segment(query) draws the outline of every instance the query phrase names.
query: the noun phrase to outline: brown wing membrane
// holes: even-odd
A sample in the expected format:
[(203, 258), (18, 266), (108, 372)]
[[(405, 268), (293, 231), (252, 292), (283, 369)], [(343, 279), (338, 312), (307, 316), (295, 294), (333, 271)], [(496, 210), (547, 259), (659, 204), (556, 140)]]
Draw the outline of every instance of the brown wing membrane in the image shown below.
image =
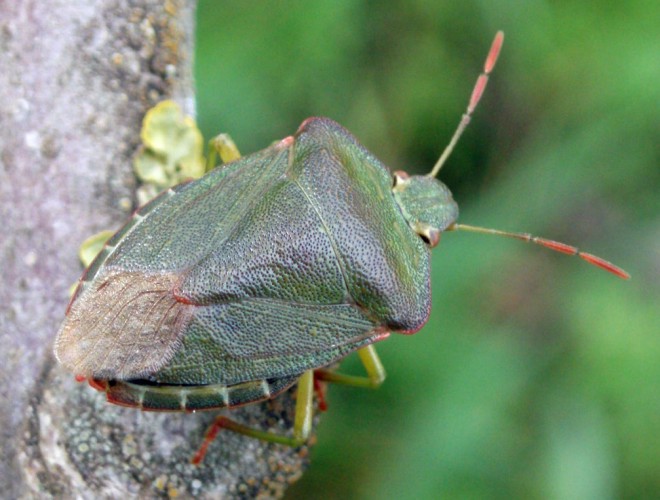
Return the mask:
[[(118, 379), (137, 378), (154, 372), (170, 360), (181, 343), (181, 337), (193, 311), (193, 306), (178, 302), (173, 293), (176, 282), (176, 274), (166, 273), (107, 270), (97, 277), (94, 281), (73, 304), (59, 333), (55, 347), (56, 358), (68, 369), (79, 375), (104, 379)], [(93, 295), (93, 300), (86, 299)]]

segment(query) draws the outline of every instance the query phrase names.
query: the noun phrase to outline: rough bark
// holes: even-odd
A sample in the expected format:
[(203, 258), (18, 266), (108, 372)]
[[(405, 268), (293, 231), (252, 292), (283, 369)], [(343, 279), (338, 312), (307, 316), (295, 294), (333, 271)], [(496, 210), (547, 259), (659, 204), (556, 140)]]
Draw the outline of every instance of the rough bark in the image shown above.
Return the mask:
[[(26, 0), (0, 2), (0, 207), (3, 227), (0, 239), (0, 400), (0, 490), (4, 498), (55, 497), (101, 498), (178, 496), (227, 497), (277, 496), (302, 473), (308, 449), (293, 450), (226, 433), (213, 445), (203, 466), (195, 468), (188, 463), (213, 415), (206, 413), (192, 415), (144, 413), (107, 404), (101, 394), (77, 382), (54, 362), (51, 345), (68, 301), (68, 290), (82, 272), (76, 252), (81, 240), (102, 229), (117, 227), (133, 208), (135, 182), (132, 172), (132, 157), (138, 147), (140, 122), (146, 109), (165, 97), (177, 100), (189, 114), (194, 111), (192, 65), (194, 4), (183, 0), (96, 0), (92, 1)], [(249, 407), (234, 416), (245, 423), (281, 429), (289, 428), (292, 410), (290, 393), (270, 403)]]

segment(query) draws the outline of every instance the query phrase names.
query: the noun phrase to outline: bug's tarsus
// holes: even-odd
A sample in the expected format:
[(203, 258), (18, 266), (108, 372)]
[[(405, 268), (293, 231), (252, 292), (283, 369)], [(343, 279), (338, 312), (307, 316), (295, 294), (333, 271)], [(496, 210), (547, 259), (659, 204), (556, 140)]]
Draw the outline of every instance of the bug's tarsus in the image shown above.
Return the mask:
[(209, 446), (215, 439), (222, 428), (233, 421), (225, 417), (217, 417), (212, 424), (207, 430), (202, 443), (190, 461), (193, 465), (197, 465), (201, 464), (207, 452)]
[(520, 240), (525, 242), (537, 244), (558, 252), (570, 255), (576, 255), (589, 263), (607, 271), (623, 279), (629, 279), (631, 275), (617, 266), (599, 257), (589, 253), (583, 252), (574, 246), (525, 233), (510, 232), (494, 229), (455, 223), (446, 229), (449, 230), (460, 230), (474, 232), (484, 234), (491, 234)]
[(450, 155), (459, 139), (464, 131), (470, 123), (471, 117), (485, 90), (489, 76), (495, 65), (502, 47), (504, 36), (503, 31), (498, 31), (493, 41), (484, 65), (484, 71), (480, 74), (474, 87), (466, 111), (462, 116), (461, 120), (449, 143), (446, 147), (431, 171), (428, 175), (430, 177), (435, 177)]
[(325, 398), (326, 392), (326, 387), (324, 383), (320, 379), (316, 377), (316, 373), (315, 371), (314, 384), (314, 392), (318, 403), (318, 407), (319, 411), (323, 412), (327, 411), (328, 407), (326, 397)]

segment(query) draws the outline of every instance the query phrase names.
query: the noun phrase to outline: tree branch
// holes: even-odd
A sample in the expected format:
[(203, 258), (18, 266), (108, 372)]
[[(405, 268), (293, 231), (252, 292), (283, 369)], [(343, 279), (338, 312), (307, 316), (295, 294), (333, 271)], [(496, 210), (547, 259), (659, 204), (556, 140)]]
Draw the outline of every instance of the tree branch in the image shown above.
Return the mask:
[[(49, 1), (3, 2), (0, 7), (0, 205), (4, 231), (0, 243), (0, 346), (0, 420), (1, 430), (0, 487), (5, 497), (152, 497), (177, 494), (206, 497), (277, 496), (302, 473), (308, 449), (293, 450), (224, 432), (213, 445), (203, 465), (197, 468), (188, 464), (214, 414), (163, 414), (140, 412), (107, 404), (102, 395), (64, 373), (52, 358), (52, 340), (63, 317), (70, 287), (81, 273), (76, 250), (84, 238), (102, 229), (118, 227), (133, 208), (135, 183), (131, 160), (138, 146), (141, 120), (146, 110), (162, 99), (173, 98), (191, 115), (194, 110), (192, 67), (194, 3), (183, 0), (98, 0), (81, 2)], [(291, 392), (273, 401), (236, 411), (232, 415), (246, 424), (285, 431), (291, 427), (293, 409)]]

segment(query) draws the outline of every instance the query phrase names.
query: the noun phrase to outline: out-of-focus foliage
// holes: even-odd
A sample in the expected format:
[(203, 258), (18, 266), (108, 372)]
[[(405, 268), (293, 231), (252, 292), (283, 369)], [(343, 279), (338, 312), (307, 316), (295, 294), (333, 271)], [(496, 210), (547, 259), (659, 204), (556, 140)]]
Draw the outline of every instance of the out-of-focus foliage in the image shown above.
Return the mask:
[[(660, 3), (641, 0), (624, 2), (344, 1), (219, 2), (202, 0), (199, 9), (197, 70), (199, 120), (206, 137), (229, 131), (244, 155), (294, 132), (301, 121), (309, 115), (327, 115), (341, 122), (391, 168), (427, 172), (454, 130), (497, 28), (507, 33), (503, 53), (473, 122), (439, 177), (455, 192), (463, 222), (512, 230), (525, 230), (574, 244), (618, 263), (634, 276), (627, 283), (574, 259), (507, 240), (465, 233), (447, 233), (433, 254), (433, 310), (428, 325), (413, 338), (395, 336), (378, 346), (389, 376), (381, 390), (371, 392), (343, 387), (329, 388), (329, 410), (322, 420), (310, 470), (289, 492), (289, 498), (573, 498), (652, 497), (660, 491), (660, 164), (658, 104), (660, 100)], [(359, 373), (358, 361), (349, 357), (341, 367)]]

